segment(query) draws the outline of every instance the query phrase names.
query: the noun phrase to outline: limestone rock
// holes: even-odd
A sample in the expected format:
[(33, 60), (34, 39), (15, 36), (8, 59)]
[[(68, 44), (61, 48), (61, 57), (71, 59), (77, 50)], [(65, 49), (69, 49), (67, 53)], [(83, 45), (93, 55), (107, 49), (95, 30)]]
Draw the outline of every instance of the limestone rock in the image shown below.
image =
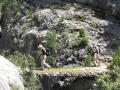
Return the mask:
[(13, 87), (18, 86), (19, 88), (19, 90), (24, 90), (24, 87), (22, 81), (22, 77), (20, 75), (19, 71), (18, 71), (16, 66), (15, 66), (10, 62), (8, 62), (10, 61), (6, 59), (2, 56), (0, 56), (0, 90), (10, 90), (11, 85)]

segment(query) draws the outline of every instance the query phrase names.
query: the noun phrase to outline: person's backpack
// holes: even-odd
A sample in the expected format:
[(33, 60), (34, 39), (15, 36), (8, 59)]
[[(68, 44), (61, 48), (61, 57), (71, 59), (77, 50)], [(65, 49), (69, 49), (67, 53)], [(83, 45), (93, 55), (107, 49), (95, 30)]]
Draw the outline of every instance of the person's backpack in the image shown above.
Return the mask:
[(100, 52), (100, 54), (103, 50), (101, 45), (97, 45), (98, 48)]
[(46, 54), (48, 57), (51, 53), (49, 49), (50, 48), (46, 48)]

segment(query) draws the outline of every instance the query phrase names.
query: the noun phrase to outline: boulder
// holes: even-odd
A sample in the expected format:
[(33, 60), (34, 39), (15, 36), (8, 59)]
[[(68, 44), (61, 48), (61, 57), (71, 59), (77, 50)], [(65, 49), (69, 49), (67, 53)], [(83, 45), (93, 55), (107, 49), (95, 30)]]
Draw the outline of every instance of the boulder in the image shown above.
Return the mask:
[(22, 77), (21, 77), (19, 72), (16, 66), (12, 64), (9, 60), (6, 59), (2, 56), (0, 56), (0, 90), (10, 90), (10, 88), (15, 87), (19, 87), (19, 90), (24, 90), (24, 86), (22, 82)]

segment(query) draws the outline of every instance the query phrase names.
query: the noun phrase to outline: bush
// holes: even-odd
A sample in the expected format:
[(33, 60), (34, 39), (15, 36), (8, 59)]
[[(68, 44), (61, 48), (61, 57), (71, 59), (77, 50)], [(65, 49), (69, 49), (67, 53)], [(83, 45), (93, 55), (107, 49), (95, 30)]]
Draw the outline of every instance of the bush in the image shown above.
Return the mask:
[(113, 57), (112, 64), (112, 66), (116, 65), (114, 66), (120, 66), (120, 47), (118, 47), (118, 49), (115, 53)]
[(32, 70), (35, 69), (35, 61), (33, 57), (31, 55), (27, 54), (23, 54), (17, 51), (15, 51), (14, 54), (9, 56), (8, 59), (10, 61), (16, 65), (17, 66), (18, 66), (23, 70), (27, 68)]
[[(23, 73), (22, 75), (23, 77), (23, 81), (25, 82), (23, 82), (25, 87), (29, 90), (38, 90), (38, 87), (40, 84), (39, 78), (37, 77), (33, 74), (33, 70), (35, 69), (35, 61), (33, 57), (31, 55), (27, 54), (23, 54), (17, 51), (15, 52), (14, 53), (14, 54), (9, 56), (8, 59), (9, 60), (17, 66), (21, 68)], [(18, 89), (17, 88), (17, 86), (16, 88), (11, 88), (14, 90), (20, 90)], [(27, 69), (30, 71), (26, 71), (26, 67)]]
[(30, 72), (25, 71), (24, 73), (23, 71), (23, 77), (24, 85), (27, 89), (28, 90), (39, 90), (39, 84), (42, 88), (41, 81), (40, 83), (39, 78), (34, 75), (33, 72), (29, 71)]
[(80, 44), (83, 45), (88, 45), (88, 38), (84, 37), (83, 39), (82, 37)]
[(46, 42), (44, 44), (45, 47), (49, 48), (51, 52), (50, 56), (47, 57), (47, 59), (48, 65), (49, 63), (52, 67), (54, 60), (54, 56), (55, 58), (57, 54), (58, 44), (56, 37), (56, 31), (54, 29), (50, 29), (49, 33), (48, 31), (46, 37)]
[(97, 88), (96, 86), (95, 90), (119, 90), (120, 88), (120, 82), (119, 84), (120, 80), (120, 68), (118, 67), (114, 67), (114, 69), (110, 70), (109, 71), (107, 74), (103, 75), (99, 75), (97, 78)]
[(81, 37), (85, 37), (85, 33), (84, 29), (80, 29), (79, 32), (79, 36)]
[(50, 49), (52, 57), (53, 56), (55, 56), (57, 51), (58, 45), (58, 43), (56, 37), (56, 30), (52, 29), (49, 30), (51, 31), (47, 32), (46, 39), (46, 43), (45, 41), (44, 46)]
[(26, 13), (27, 20), (28, 19), (30, 19), (28, 18), (33, 19), (33, 11), (32, 10), (28, 10)]
[(50, 66), (54, 66), (53, 65), (55, 58), (52, 56), (48, 56), (46, 62), (49, 63)]
[(70, 10), (71, 6), (70, 4), (67, 4), (63, 6), (62, 9), (65, 10)]
[(88, 66), (91, 64), (92, 60), (92, 56), (90, 55), (86, 56), (88, 57), (83, 61), (87, 67)]
[(58, 23), (61, 24), (64, 20), (64, 16), (62, 15), (63, 16), (59, 19)]
[(79, 39), (75, 39), (73, 43), (72, 42), (72, 46), (76, 46), (75, 47), (79, 46), (80, 42), (80, 40)]
[(95, 90), (119, 90), (120, 88), (120, 82), (119, 84), (120, 80), (120, 67), (119, 69), (120, 61), (120, 47), (118, 47), (118, 49), (115, 53), (113, 57), (112, 63), (110, 68), (108, 69), (110, 69), (107, 74), (103, 75), (100, 75), (96, 78), (97, 82), (97, 88), (96, 86)]

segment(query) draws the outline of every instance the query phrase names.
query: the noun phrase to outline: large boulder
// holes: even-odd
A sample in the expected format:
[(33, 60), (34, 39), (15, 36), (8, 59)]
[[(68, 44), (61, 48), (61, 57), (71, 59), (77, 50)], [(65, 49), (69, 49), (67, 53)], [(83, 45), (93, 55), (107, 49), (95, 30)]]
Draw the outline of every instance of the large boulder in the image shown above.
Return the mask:
[(2, 56), (0, 56), (0, 90), (11, 90), (11, 88), (15, 87), (19, 87), (19, 90), (24, 90), (24, 86), (22, 82), (22, 77), (21, 77), (19, 72), (16, 66), (14, 65)]

